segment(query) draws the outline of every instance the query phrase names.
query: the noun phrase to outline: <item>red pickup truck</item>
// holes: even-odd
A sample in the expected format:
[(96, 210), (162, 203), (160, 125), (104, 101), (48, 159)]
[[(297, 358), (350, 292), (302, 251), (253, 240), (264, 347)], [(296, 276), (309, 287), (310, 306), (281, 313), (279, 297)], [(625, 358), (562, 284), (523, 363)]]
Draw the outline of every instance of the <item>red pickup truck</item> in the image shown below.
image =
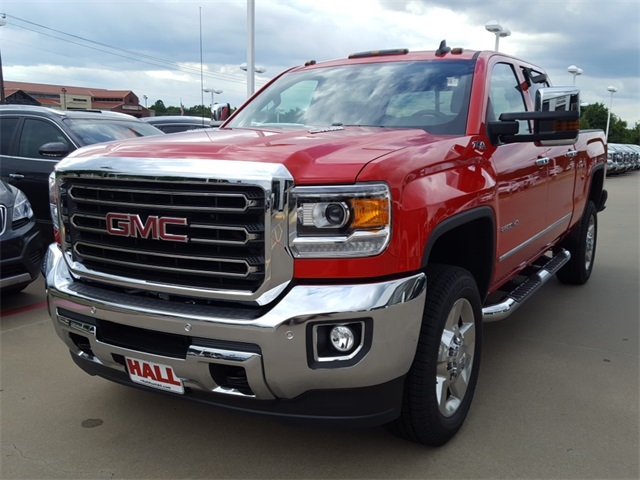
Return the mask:
[(257, 412), (291, 421), (315, 421), (342, 426), (386, 424), (400, 436), (429, 445), (442, 445), (459, 430), (470, 408), (479, 372), (483, 322), (506, 318), (554, 274), (565, 283), (583, 284), (593, 272), (598, 212), (605, 208), (606, 145), (602, 131), (578, 131), (579, 93), (573, 88), (551, 87), (543, 69), (500, 53), (452, 49), (443, 42), (437, 51), (388, 50), (358, 53), (343, 59), (291, 68), (267, 84), (219, 128), (84, 147), (60, 162), (50, 180), (52, 214), (58, 242), (50, 245), (44, 266), (51, 319), (75, 362), (86, 372), (132, 386), (179, 395), (244, 412)]

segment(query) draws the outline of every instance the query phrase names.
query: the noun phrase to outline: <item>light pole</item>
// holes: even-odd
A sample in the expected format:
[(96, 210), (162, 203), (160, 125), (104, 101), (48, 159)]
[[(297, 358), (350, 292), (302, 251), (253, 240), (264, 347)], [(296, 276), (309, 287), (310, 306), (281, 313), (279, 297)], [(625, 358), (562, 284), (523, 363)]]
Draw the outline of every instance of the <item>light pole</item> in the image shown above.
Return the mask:
[(143, 95), (144, 102), (145, 104), (145, 108), (147, 108), (147, 101), (148, 97), (145, 95)]
[(608, 114), (607, 125), (606, 127), (605, 138), (608, 143), (608, 136), (610, 123), (612, 104), (613, 98), (613, 94), (617, 92), (617, 88), (613, 86), (608, 86), (607, 89), (610, 93), (610, 100)]
[(509, 28), (503, 26), (496, 21), (492, 20), (485, 24), (485, 29), (490, 32), (495, 34), (495, 47), (494, 49), (496, 52), (499, 51), (499, 39), (502, 37), (506, 37), (511, 35), (511, 32)]
[(213, 118), (214, 93), (215, 94), (220, 94), (224, 92), (221, 90), (216, 89), (212, 88), (206, 88), (202, 90), (204, 91), (203, 92), (212, 94), (211, 95), (211, 114)]
[[(249, 98), (254, 92), (255, 88), (255, 73), (263, 73), (267, 70), (265, 67), (253, 65), (253, 70), (254, 74), (251, 77), (251, 89), (248, 87), (247, 94)], [(242, 70), (248, 72), (248, 67), (247, 63), (243, 63), (238, 67)], [(248, 84), (249, 86), (249, 73), (247, 73), (248, 77)]]
[(573, 86), (575, 86), (576, 82), (576, 76), (583, 74), (583, 69), (578, 67), (574, 65), (570, 65), (567, 69), (567, 71), (573, 75)]
[(247, 98), (251, 97), (255, 90), (255, 0), (247, 0), (247, 77)]
[(61, 91), (63, 95), (62, 109), (65, 110), (66, 110), (66, 95), (67, 89), (63, 87), (62, 89), (61, 87)]
[[(0, 104), (5, 104), (6, 102), (4, 85), (3, 72), (1, 57), (1, 54), (0, 56)], [(0, 27), (4, 26), (8, 22), (6, 22), (4, 14), (0, 17)]]

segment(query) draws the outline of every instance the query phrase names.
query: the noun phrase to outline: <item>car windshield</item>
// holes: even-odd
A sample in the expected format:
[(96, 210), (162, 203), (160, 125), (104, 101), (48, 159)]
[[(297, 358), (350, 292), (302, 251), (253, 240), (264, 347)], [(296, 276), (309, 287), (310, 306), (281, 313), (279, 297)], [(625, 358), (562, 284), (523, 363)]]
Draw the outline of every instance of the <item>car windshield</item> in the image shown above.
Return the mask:
[(317, 68), (285, 74), (257, 96), (254, 100), (235, 116), (227, 126), (233, 128), (285, 128), (345, 126), (351, 125), (402, 128), (421, 128), (432, 133), (460, 135), (465, 133), (471, 81), (474, 65), (473, 61), (438, 61), (390, 62)]
[(123, 120), (111, 118), (86, 118), (82, 119), (65, 119), (66, 123), (75, 134), (80, 138), (84, 145), (88, 145), (116, 140), (132, 138), (144, 136), (162, 134), (162, 132), (153, 126), (137, 120)]

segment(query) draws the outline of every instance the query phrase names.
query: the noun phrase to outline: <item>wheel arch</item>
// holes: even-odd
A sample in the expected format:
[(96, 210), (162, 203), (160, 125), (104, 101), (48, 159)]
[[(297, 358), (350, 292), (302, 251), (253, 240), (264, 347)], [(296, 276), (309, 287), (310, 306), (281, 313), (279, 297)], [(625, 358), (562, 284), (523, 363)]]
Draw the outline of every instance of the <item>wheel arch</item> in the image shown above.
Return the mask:
[(481, 298), (484, 299), (488, 293), (494, 268), (496, 237), (494, 210), (488, 206), (482, 206), (458, 214), (448, 218), (439, 223), (430, 234), (424, 249), (421, 267), (426, 270), (427, 265), (435, 263), (453, 265), (465, 268), (472, 274), (476, 281)]
[(606, 172), (606, 168), (604, 164), (599, 164), (594, 169), (591, 175), (591, 178), (587, 200), (593, 201), (598, 211), (604, 210), (605, 205), (607, 198), (606, 190), (604, 190), (604, 181)]

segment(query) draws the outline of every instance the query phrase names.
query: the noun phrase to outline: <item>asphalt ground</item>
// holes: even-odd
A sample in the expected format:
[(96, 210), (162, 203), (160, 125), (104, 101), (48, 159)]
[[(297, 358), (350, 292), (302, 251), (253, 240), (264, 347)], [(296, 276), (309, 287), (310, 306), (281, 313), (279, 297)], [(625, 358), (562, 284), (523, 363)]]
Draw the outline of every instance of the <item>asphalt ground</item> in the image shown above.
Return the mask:
[(0, 401), (1, 479), (62, 479), (297, 478), (468, 478), (587, 479), (640, 478), (639, 378), (640, 268), (640, 172), (608, 178), (609, 206), (600, 216), (595, 270), (588, 284), (580, 287), (562, 285), (554, 278), (507, 320), (486, 325), (480, 379), (470, 414), (460, 433), (445, 446), (435, 450), (396, 438), (382, 429), (313, 429), (288, 426), (260, 417), (233, 413), (167, 396), (140, 391), (87, 375), (75, 366), (47, 316), (42, 278), (24, 292), (2, 299), (0, 325)]

